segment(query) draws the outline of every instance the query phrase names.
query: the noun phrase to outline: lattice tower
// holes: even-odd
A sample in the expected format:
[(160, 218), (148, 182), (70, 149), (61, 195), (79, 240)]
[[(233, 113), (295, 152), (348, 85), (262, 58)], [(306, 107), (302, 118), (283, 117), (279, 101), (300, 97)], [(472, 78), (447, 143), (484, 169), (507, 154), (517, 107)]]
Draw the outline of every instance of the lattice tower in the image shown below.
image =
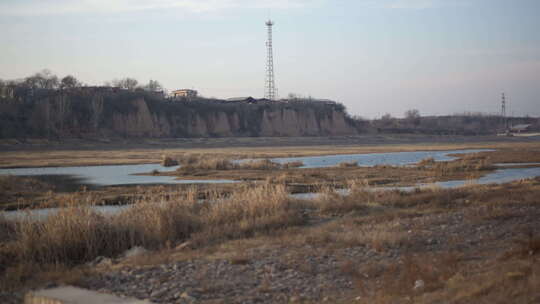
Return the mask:
[(276, 90), (274, 76), (273, 54), (272, 33), (272, 27), (275, 23), (269, 19), (266, 23), (268, 36), (266, 44), (267, 48), (266, 76), (265, 93), (265, 98), (271, 100), (275, 100), (276, 96)]

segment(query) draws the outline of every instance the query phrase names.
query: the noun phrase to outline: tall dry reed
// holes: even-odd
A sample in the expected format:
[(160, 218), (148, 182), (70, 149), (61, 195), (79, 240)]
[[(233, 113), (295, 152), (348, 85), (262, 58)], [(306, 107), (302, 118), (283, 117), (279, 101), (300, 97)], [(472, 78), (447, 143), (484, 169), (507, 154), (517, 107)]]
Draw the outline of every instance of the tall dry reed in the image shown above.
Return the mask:
[(320, 212), (325, 213), (341, 214), (356, 211), (366, 210), (367, 204), (371, 203), (375, 194), (368, 189), (367, 183), (363, 180), (354, 180), (348, 183), (348, 188), (343, 190), (339, 190), (333, 187), (326, 186), (319, 189), (317, 198), (313, 202)]
[[(246, 237), (259, 233), (265, 233), (303, 223), (302, 211), (289, 197), (283, 185), (263, 185), (254, 187), (245, 187), (227, 198), (215, 195), (204, 202), (198, 202), (196, 190), (167, 199), (157, 194), (148, 196), (120, 213), (112, 215), (103, 215), (90, 206), (78, 207), (63, 207), (57, 212), (42, 220), (27, 217), (5, 226), (13, 227), (12, 239), (4, 242), (0, 256), (0, 264), (11, 264), (24, 263), (72, 265), (89, 261), (99, 256), (115, 256), (134, 246), (156, 249), (193, 239), (197, 246), (203, 246), (221, 240)], [(18, 257), (13, 261), (9, 261), (14, 255)]]
[(268, 159), (255, 160), (251, 160), (240, 162), (236, 162), (229, 158), (225, 157), (215, 157), (209, 158), (208, 156), (200, 157), (193, 156), (185, 159), (182, 163), (182, 166), (177, 170), (180, 172), (189, 173), (201, 170), (274, 170), (296, 168), (300, 167), (304, 165), (301, 161), (297, 161), (281, 164), (272, 161)]

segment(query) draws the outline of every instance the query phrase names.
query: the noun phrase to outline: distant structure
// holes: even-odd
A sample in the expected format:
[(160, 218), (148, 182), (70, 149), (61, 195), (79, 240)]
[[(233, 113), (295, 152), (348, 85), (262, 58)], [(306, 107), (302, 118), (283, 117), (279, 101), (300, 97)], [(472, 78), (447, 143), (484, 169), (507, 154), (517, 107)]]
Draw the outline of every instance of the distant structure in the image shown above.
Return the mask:
[(504, 92), (503, 91), (501, 98), (502, 96), (501, 103), (501, 115), (503, 122), (502, 120), (504, 130), (507, 130), (508, 128), (507, 120), (506, 115), (506, 97)]
[(188, 89), (180, 89), (178, 90), (172, 91), (171, 94), (173, 98), (193, 98), (197, 97), (198, 92), (196, 90)]
[(257, 101), (256, 99), (250, 96), (246, 96), (248, 97), (237, 97), (227, 98), (226, 101), (229, 102), (240, 102), (253, 103)]
[(266, 73), (265, 98), (271, 100), (276, 100), (276, 91), (274, 77), (273, 53), (272, 36), (272, 27), (274, 24), (270, 19), (265, 23), (267, 27), (268, 36), (266, 44), (267, 48), (267, 56)]
[(532, 124), (517, 124), (519, 125), (515, 125), (509, 128), (509, 130), (513, 132), (520, 133), (530, 131), (530, 126), (531, 128)]

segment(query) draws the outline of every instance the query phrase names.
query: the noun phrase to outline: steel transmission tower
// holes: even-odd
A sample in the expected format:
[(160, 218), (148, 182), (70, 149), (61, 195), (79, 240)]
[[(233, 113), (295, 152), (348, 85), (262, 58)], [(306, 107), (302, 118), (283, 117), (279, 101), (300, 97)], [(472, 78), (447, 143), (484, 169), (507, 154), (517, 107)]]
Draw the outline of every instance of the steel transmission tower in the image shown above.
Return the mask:
[(272, 27), (274, 24), (270, 19), (266, 23), (268, 34), (268, 39), (266, 43), (267, 49), (267, 56), (266, 75), (265, 94), (265, 98), (271, 100), (275, 100), (276, 96), (276, 91), (274, 77), (273, 53), (272, 38)]
[(506, 97), (504, 92), (502, 93), (501, 108), (501, 115), (503, 122), (503, 126), (505, 130), (509, 127), (508, 126), (506, 115)]

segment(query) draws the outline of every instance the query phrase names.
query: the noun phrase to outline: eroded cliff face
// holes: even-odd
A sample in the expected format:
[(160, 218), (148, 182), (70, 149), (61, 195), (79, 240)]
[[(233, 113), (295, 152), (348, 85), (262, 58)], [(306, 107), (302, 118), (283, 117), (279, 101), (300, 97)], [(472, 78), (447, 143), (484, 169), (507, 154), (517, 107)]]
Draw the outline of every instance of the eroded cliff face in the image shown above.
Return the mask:
[[(0, 106), (1, 114), (14, 118), (9, 121), (2, 121), (1, 126), (8, 126), (11, 120), (16, 123), (2, 132), (1, 137), (75, 137), (83, 138), (90, 137), (203, 137), (260, 136), (322, 136), (355, 134), (356, 130), (347, 120), (345, 112), (330, 106), (326, 107), (322, 106), (314, 107), (307, 103), (303, 106), (293, 107), (287, 104), (275, 104), (237, 105), (208, 103), (204, 105), (188, 104), (182, 102), (150, 101), (142, 97), (120, 99), (109, 96), (93, 96), (78, 100), (69, 96), (59, 95), (39, 100), (30, 105), (8, 106)], [(18, 129), (18, 132), (9, 132), (13, 129)]]

